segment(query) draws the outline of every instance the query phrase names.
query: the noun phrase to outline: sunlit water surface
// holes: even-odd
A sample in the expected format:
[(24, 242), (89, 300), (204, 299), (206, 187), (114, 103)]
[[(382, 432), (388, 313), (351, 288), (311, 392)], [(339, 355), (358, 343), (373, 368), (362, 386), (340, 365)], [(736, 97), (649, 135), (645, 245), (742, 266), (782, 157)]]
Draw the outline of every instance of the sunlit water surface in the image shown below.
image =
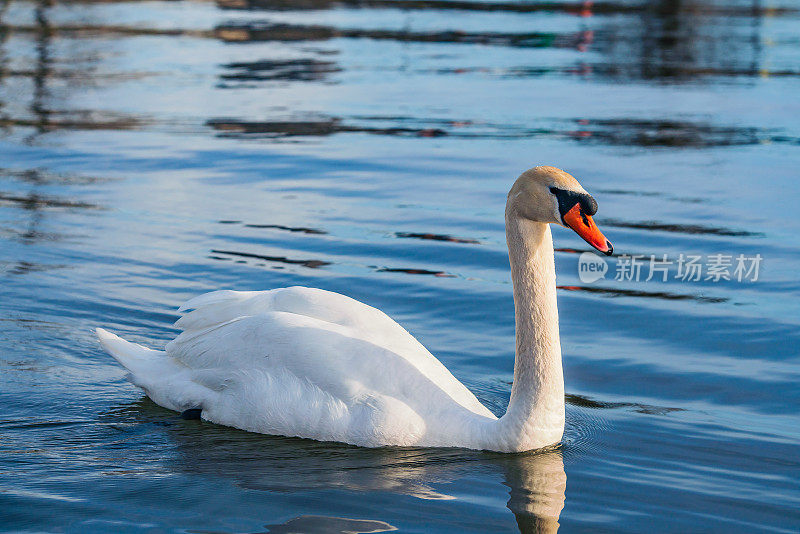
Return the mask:
[[(166, 2), (43, 2), (3, 2), (0, 53), (0, 529), (13, 531), (354, 532), (739, 532), (800, 530), (800, 318), (798, 174), (800, 167), (800, 6), (791, 1), (525, 2), (490, 0), (237, 0)], [(513, 309), (503, 226), (504, 195), (519, 171), (542, 162), (569, 169), (599, 201), (598, 221), (617, 249), (605, 278), (588, 284), (578, 277), (578, 257), (588, 247), (569, 231), (554, 229), (567, 399), (567, 430), (558, 450), (510, 456), (459, 450), (377, 449), (258, 435), (181, 418), (144, 398), (98, 345), (91, 330), (102, 325), (138, 342), (159, 348), (175, 334), (176, 308), (189, 297), (214, 288), (261, 289), (300, 284), (341, 292), (384, 310), (411, 331), (494, 411), (502, 414), (509, 396), (513, 365)], [(762, 256), (758, 280), (681, 280), (676, 265), (648, 280), (615, 280), (622, 254), (676, 258), (682, 255)]]

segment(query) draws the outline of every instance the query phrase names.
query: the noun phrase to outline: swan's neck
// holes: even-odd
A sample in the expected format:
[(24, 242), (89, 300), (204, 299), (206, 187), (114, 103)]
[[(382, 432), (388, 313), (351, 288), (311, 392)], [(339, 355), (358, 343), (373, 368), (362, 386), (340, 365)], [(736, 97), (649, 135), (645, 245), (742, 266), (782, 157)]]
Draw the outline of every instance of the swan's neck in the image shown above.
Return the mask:
[(503, 439), (519, 451), (558, 443), (563, 435), (565, 416), (563, 375), (559, 335), (553, 246), (549, 225), (521, 218), (510, 206), (506, 212), (506, 230), (514, 294), (516, 330), (516, 351), (513, 383), (510, 401), (506, 414), (498, 421)]

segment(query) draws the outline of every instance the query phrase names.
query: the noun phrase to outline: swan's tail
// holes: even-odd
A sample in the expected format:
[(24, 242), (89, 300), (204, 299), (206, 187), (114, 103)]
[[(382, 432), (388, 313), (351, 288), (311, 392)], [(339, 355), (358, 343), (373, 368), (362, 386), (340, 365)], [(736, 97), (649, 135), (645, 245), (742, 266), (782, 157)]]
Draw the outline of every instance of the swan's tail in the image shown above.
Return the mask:
[(159, 360), (163, 360), (166, 356), (163, 352), (150, 349), (138, 344), (129, 342), (112, 333), (98, 327), (96, 331), (98, 338), (103, 348), (135, 377), (149, 374), (159, 364)]
[(138, 344), (126, 341), (118, 336), (101, 328), (97, 328), (96, 333), (103, 348), (129, 372), (128, 380), (145, 391), (148, 396), (159, 405), (172, 410), (181, 411), (202, 407), (211, 395), (211, 390), (192, 380), (192, 372), (162, 351), (150, 349)]

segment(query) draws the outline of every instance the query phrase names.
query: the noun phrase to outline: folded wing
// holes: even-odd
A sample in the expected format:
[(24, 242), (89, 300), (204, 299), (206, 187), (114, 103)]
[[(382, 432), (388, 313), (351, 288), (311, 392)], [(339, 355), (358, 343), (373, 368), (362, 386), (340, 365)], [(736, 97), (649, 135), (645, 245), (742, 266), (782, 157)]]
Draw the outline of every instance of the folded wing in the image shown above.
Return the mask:
[(348, 398), (366, 390), (402, 399), (407, 396), (419, 397), (418, 388), (437, 390), (476, 414), (494, 417), (433, 355), (401, 326), (381, 311), (343, 295), (318, 289), (291, 287), (258, 292), (217, 291), (200, 296), (187, 302), (179, 311), (191, 310), (175, 323), (183, 332), (165, 347), (168, 355), (191, 369), (260, 369), (265, 371), (286, 370), (331, 394)]

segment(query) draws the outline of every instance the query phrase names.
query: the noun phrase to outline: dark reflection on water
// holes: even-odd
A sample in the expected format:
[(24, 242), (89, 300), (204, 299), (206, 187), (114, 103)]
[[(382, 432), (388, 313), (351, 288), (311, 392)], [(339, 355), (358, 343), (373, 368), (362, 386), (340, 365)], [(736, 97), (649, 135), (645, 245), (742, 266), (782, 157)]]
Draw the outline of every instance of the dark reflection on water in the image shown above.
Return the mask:
[[(8, 33), (17, 34), (33, 34), (46, 42), (55, 37), (70, 38), (113, 37), (136, 36), (185, 36), (210, 38), (216, 35), (213, 31), (203, 31), (172, 29), (146, 28), (122, 25), (88, 24), (64, 24), (55, 26), (50, 24), (46, 12), (49, 2), (44, 1), (38, 9), (36, 25), (12, 25), (6, 24), (2, 26)], [(38, 71), (37, 76), (42, 74)]]
[(631, 409), (640, 413), (658, 415), (664, 415), (676, 411), (681, 411), (681, 408), (673, 408), (648, 405), (639, 403), (621, 402), (606, 402), (598, 401), (578, 395), (570, 394), (566, 394), (566, 402), (572, 405), (595, 409)]
[[(576, 119), (570, 120), (538, 119), (547, 126), (537, 128), (525, 127), (515, 124), (496, 124), (463, 120), (449, 120), (407, 117), (320, 117), (315, 120), (247, 121), (232, 119), (212, 119), (206, 124), (226, 137), (273, 138), (300, 136), (304, 137), (327, 136), (344, 133), (361, 133), (377, 135), (427, 137), (492, 138), (514, 139), (546, 137), (571, 139), (576, 141), (623, 146), (656, 147), (686, 147), (693, 148), (753, 145), (768, 143), (800, 144), (800, 139), (753, 128), (729, 128), (689, 122), (620, 119), (608, 120)], [(388, 122), (409, 126), (376, 126), (372, 124)]]
[(581, 138), (609, 144), (643, 146), (701, 147), (714, 146), (749, 145), (768, 141), (797, 143), (796, 140), (773, 136), (756, 128), (739, 128), (721, 127), (684, 121), (658, 120), (613, 119), (611, 120), (590, 120), (578, 121), (578, 124), (587, 128), (581, 130)]
[(549, 13), (560, 12), (583, 17), (594, 15), (627, 14), (647, 14), (648, 16), (667, 17), (680, 13), (697, 16), (712, 15), (731, 17), (758, 17), (766, 15), (777, 16), (797, 13), (798, 9), (790, 7), (772, 7), (766, 8), (758, 1), (741, 5), (717, 5), (705, 2), (597, 2), (593, 1), (561, 2), (526, 2), (522, 3), (500, 2), (476, 2), (460, 0), (217, 0), (217, 5), (226, 9), (266, 10), (270, 11), (284, 9), (327, 9), (343, 6), (354, 8), (368, 9), (394, 7), (398, 9), (417, 10), (506, 11), (517, 13), (528, 13), (544, 11)]
[(320, 229), (303, 227), (291, 227), (283, 225), (273, 224), (245, 224), (241, 221), (231, 220), (218, 221), (219, 224), (236, 225), (241, 225), (246, 228), (280, 230), (294, 233), (298, 233), (314, 235), (325, 235), (329, 232)]
[[(764, 46), (761, 35), (763, 20), (784, 16), (796, 17), (796, 7), (778, 8), (759, 1), (722, 3), (701, 1), (661, 1), (643, 2), (635, 25), (622, 27), (614, 21), (605, 27), (607, 38), (596, 40), (596, 50), (609, 56), (610, 61), (599, 67), (601, 74), (613, 78), (634, 78), (675, 82), (688, 82), (709, 77), (757, 77), (764, 73)], [(794, 76), (800, 74), (797, 69), (775, 71), (775, 75)]]
[(42, 197), (34, 193), (24, 196), (17, 196), (0, 192), (0, 204), (5, 203), (15, 204), (23, 209), (30, 210), (36, 210), (44, 208), (70, 208), (93, 209), (98, 209), (99, 206), (87, 203), (55, 198)]
[(230, 137), (246, 136), (251, 137), (259, 137), (320, 136), (326, 136), (338, 133), (365, 133), (381, 135), (395, 135), (400, 136), (407, 135), (425, 137), (437, 137), (446, 135), (445, 131), (438, 128), (376, 127), (349, 125), (342, 123), (342, 119), (334, 118), (320, 120), (255, 122), (246, 122), (222, 119), (209, 121), (208, 125), (214, 129), (221, 132), (223, 136)]
[[(53, 2), (38, 0), (0, 3), (0, 404), (0, 531), (340, 532), (345, 531), (459, 532), (688, 532), (797, 532), (800, 526), (797, 405), (800, 401), (797, 179), (800, 7), (789, 1), (686, 1), (274, 0)], [(174, 336), (175, 309), (187, 298), (207, 290), (309, 285), (345, 293), (387, 312), (423, 342), (496, 414), (504, 411), (511, 388), (514, 325), (503, 224), (503, 203), (510, 182), (520, 170), (537, 163), (552, 163), (571, 170), (599, 201), (598, 221), (616, 247), (604, 280), (581, 282), (577, 262), (590, 247), (564, 229), (553, 229), (567, 398), (567, 431), (558, 449), (510, 456), (455, 450), (361, 449), (335, 444), (249, 434), (179, 417), (146, 402), (99, 349), (91, 331), (101, 325), (154, 348)], [(614, 271), (621, 255), (762, 255), (764, 262), (757, 282), (681, 281), (672, 269), (664, 279), (617, 282)]]
[(575, 34), (560, 34), (541, 32), (507, 33), (503, 32), (471, 32), (455, 31), (419, 32), (372, 29), (348, 29), (325, 26), (309, 26), (278, 24), (252, 24), (223, 25), (216, 29), (216, 35), (224, 41), (235, 42), (282, 41), (286, 42), (301, 41), (312, 42), (343, 38), (380, 40), (414, 43), (453, 43), (498, 46), (543, 48), (573, 48), (580, 45), (589, 37), (582, 32)]
[(66, 111), (43, 109), (36, 109), (37, 119), (9, 118), (0, 120), (0, 127), (34, 127), (41, 133), (62, 129), (71, 130), (131, 130), (140, 128), (144, 120), (140, 118), (136, 118), (113, 115), (108, 115), (92, 110), (80, 110)]
[(323, 61), (308, 58), (304, 59), (278, 60), (270, 60), (229, 64), (224, 66), (232, 72), (220, 76), (226, 82), (234, 81), (246, 82), (251, 81), (270, 81), (277, 80), (310, 82), (311, 81), (321, 81), (327, 79), (328, 75), (343, 70), (331, 61)]
[(295, 265), (301, 265), (310, 268), (318, 268), (330, 264), (330, 262), (319, 260), (300, 260), (277, 256), (270, 256), (258, 254), (233, 251), (213, 250), (211, 252), (217, 255), (230, 256), (256, 259)]
[(764, 236), (760, 233), (727, 228), (688, 224), (675, 224), (663, 223), (656, 221), (630, 222), (613, 219), (605, 219), (601, 222), (608, 227), (627, 228), (668, 232), (673, 233), (698, 234), (737, 237), (753, 237)]
[[(17, 262), (14, 264), (4, 266), (5, 272), (11, 275), (23, 275), (51, 270), (64, 268), (67, 265), (46, 265), (33, 263), (23, 260)], [(44, 235), (40, 233), (30, 231), (22, 235), (22, 239), (27, 241), (38, 240), (36, 241), (51, 239), (55, 239), (51, 236)]]
[(312, 534), (352, 534), (385, 532), (398, 530), (393, 526), (381, 521), (348, 519), (344, 518), (320, 516), (302, 516), (278, 525), (267, 525), (267, 532), (274, 534), (292, 534), (300, 532)]
[[(217, 4), (226, 9), (273, 11), (279, 10), (331, 9), (342, 6), (352, 9), (395, 9), (413, 11), (446, 11), (520, 13), (561, 12), (587, 19), (602, 15), (604, 22), (597, 29), (583, 30), (573, 34), (547, 33), (523, 33), (413, 32), (267, 24), (230, 25), (217, 28), (219, 38), (232, 41), (277, 40), (324, 40), (343, 37), (422, 42), (474, 43), (498, 46), (566, 47), (599, 52), (607, 58), (601, 62), (588, 62), (566, 68), (560, 72), (616, 78), (687, 82), (709, 77), (743, 77), (764, 75), (762, 55), (761, 22), (764, 17), (795, 17), (798, 12), (797, 7), (763, 6), (759, 1), (734, 3), (730, 5), (706, 1), (600, 2), (522, 2), (518, 3), (429, 0), (229, 0)], [(558, 67), (512, 67), (505, 72), (512, 76), (535, 76), (558, 71)], [(776, 69), (768, 72), (777, 76), (797, 76), (800, 72), (796, 69)], [(453, 74), (469, 71), (445, 70), (439, 72)], [(620, 20), (608, 15), (628, 15)]]
[(409, 268), (393, 268), (385, 267), (376, 269), (377, 272), (398, 273), (402, 273), (416, 275), (431, 275), (439, 277), (451, 277), (456, 276), (442, 271), (437, 271), (425, 269)]
[(36, 168), (34, 169), (0, 169), (0, 176), (13, 179), (35, 185), (58, 184), (75, 185), (90, 184), (107, 181), (110, 179), (95, 176), (91, 176), (63, 173), (54, 173), (44, 168)]
[(324, 235), (328, 232), (312, 228), (298, 227), (289, 227), (281, 225), (265, 224), (245, 224), (244, 226), (248, 228), (255, 228), (274, 229), (283, 230), (295, 233), (298, 232), (306, 234), (319, 235)]
[(730, 300), (724, 297), (712, 297), (701, 295), (683, 294), (679, 294), (661, 291), (647, 291), (617, 288), (611, 288), (595, 286), (556, 286), (559, 289), (570, 291), (578, 291), (612, 297), (629, 297), (648, 298), (666, 300), (690, 300), (703, 303), (721, 303)]
[(425, 233), (396, 232), (395, 235), (400, 238), (409, 238), (425, 240), (441, 241), (466, 244), (480, 244), (479, 240), (467, 238), (460, 238), (448, 235)]

